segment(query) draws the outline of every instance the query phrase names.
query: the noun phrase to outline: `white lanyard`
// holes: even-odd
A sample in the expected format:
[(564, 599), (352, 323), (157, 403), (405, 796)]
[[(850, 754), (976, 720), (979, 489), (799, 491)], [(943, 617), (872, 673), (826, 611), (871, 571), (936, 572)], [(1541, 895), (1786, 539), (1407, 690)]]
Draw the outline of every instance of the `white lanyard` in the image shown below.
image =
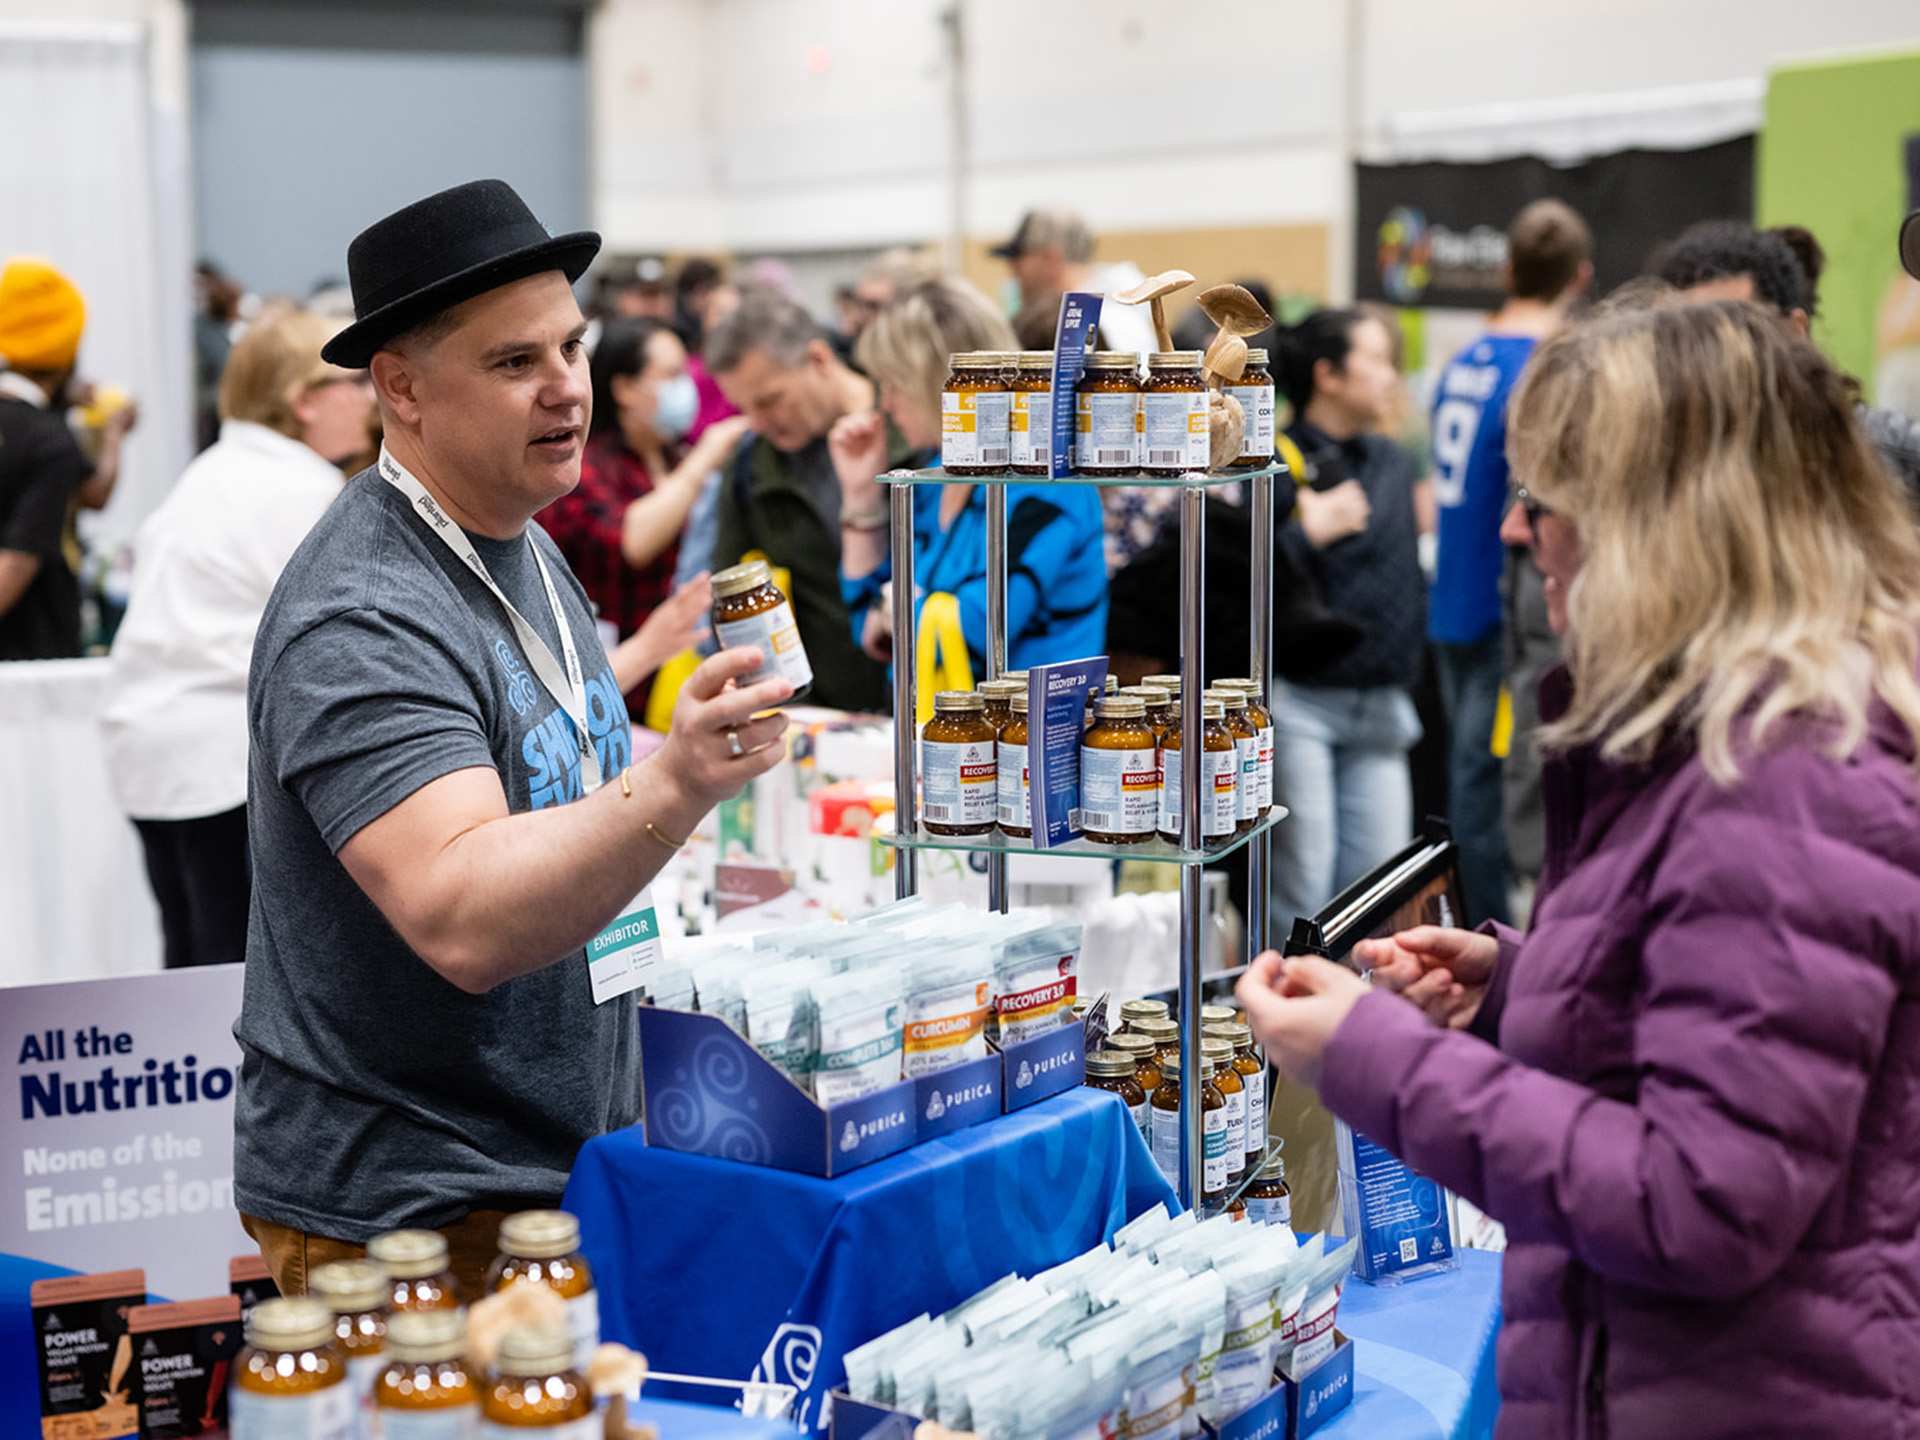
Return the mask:
[(406, 497), (438, 536), (494, 596), (503, 608), (534, 672), (573, 722), (579, 742), (586, 794), (598, 790), (604, 777), (588, 729), (585, 685), (573, 635), (546, 564), (530, 533), (525, 537), (542, 580), (562, 647), (564, 671), (547, 644), (498, 586), (466, 533), (445, 514), (430, 492), (382, 446), (378, 467), (383, 478)]

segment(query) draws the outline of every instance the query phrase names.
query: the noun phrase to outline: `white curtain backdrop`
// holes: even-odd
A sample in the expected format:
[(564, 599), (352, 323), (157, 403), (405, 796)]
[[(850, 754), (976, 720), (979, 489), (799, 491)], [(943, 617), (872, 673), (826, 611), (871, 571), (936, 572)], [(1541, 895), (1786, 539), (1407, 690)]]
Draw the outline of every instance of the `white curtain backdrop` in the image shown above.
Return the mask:
[(88, 299), (88, 323), (79, 361), (82, 377), (119, 386), (138, 398), (143, 418), (130, 439), (118, 492), (104, 513), (83, 520), (83, 534), (107, 548), (125, 540), (166, 492), (192, 454), (192, 398), (190, 199), (185, 131), (181, 118), (155, 106), (150, 77), (148, 36), (142, 24), (0, 24), (0, 212), (0, 256), (22, 253), (44, 255), (69, 275)]

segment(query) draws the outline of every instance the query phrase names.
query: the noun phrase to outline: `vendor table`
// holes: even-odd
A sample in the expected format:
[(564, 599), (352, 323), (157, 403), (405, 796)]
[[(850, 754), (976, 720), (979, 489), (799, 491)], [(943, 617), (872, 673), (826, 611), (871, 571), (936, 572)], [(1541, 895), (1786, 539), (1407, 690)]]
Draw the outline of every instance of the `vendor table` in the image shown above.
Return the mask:
[(1113, 1095), (1081, 1088), (830, 1180), (648, 1147), (637, 1127), (591, 1141), (578, 1158), (563, 1204), (581, 1219), (585, 1251), (597, 1278), (603, 1336), (635, 1346), (658, 1370), (795, 1385), (795, 1420), (824, 1433), (823, 1397), (843, 1379), (843, 1352), (919, 1314), (947, 1309), (1011, 1272), (1034, 1274), (1100, 1243), (1129, 1218), (1172, 1195), (1123, 1104)]
[(628, 1411), (631, 1422), (654, 1425), (666, 1440), (792, 1440), (795, 1431), (787, 1421), (747, 1418), (732, 1410), (711, 1406), (642, 1397), (638, 1402), (630, 1402)]
[(1501, 1316), (1499, 1293), (1502, 1256), (1485, 1251), (1459, 1250), (1460, 1269), (1397, 1286), (1376, 1287), (1354, 1280), (1342, 1292), (1339, 1327), (1355, 1339), (1355, 1397), (1351, 1409), (1320, 1433), (1328, 1440), (1472, 1440), (1491, 1435), (1498, 1404), (1493, 1353)]

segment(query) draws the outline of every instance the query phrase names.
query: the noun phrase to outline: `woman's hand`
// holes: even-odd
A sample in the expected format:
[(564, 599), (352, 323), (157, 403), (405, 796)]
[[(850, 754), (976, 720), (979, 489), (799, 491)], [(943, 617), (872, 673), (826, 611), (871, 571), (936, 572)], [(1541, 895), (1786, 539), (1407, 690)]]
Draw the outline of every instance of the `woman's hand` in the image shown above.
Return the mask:
[(1420, 926), (1385, 938), (1360, 941), (1353, 948), (1354, 961), (1381, 987), (1393, 991), (1420, 1008), (1435, 1023), (1460, 1030), (1472, 1023), (1499, 958), (1499, 944), (1493, 937), (1451, 928)]
[(717, 420), (705, 429), (693, 446), (681, 468), (689, 472), (696, 487), (704, 484), (708, 475), (724, 466), (750, 429), (750, 424), (746, 417), (737, 415)]
[(610, 661), (616, 681), (624, 693), (635, 688), (676, 654), (695, 646), (706, 633), (712, 598), (709, 576), (703, 570), (661, 604), (648, 617), (639, 629), (616, 647)]
[(1317, 1084), (1323, 1052), (1342, 1022), (1368, 990), (1367, 982), (1346, 968), (1323, 959), (1304, 957), (1283, 958), (1269, 951), (1258, 958), (1236, 985), (1236, 997), (1248, 1015), (1250, 1026), (1271, 1060), (1288, 1076), (1311, 1086)]
[(828, 436), (829, 451), (841, 488), (843, 513), (864, 513), (873, 510), (881, 501), (877, 477), (887, 468), (888, 452), (886, 419), (877, 409), (844, 416), (833, 425)]
[(869, 608), (863, 623), (861, 647), (869, 657), (883, 664), (892, 663), (894, 651), (894, 640), (890, 610), (884, 603)]

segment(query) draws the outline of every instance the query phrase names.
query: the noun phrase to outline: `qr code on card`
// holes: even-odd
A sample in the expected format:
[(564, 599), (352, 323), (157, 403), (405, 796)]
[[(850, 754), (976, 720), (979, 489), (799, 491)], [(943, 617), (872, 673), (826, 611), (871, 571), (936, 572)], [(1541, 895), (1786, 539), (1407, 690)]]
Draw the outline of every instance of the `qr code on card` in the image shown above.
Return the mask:
[(1419, 1247), (1415, 1239), (1410, 1238), (1402, 1240), (1399, 1244), (1399, 1259), (1404, 1263), (1409, 1263), (1417, 1260)]

